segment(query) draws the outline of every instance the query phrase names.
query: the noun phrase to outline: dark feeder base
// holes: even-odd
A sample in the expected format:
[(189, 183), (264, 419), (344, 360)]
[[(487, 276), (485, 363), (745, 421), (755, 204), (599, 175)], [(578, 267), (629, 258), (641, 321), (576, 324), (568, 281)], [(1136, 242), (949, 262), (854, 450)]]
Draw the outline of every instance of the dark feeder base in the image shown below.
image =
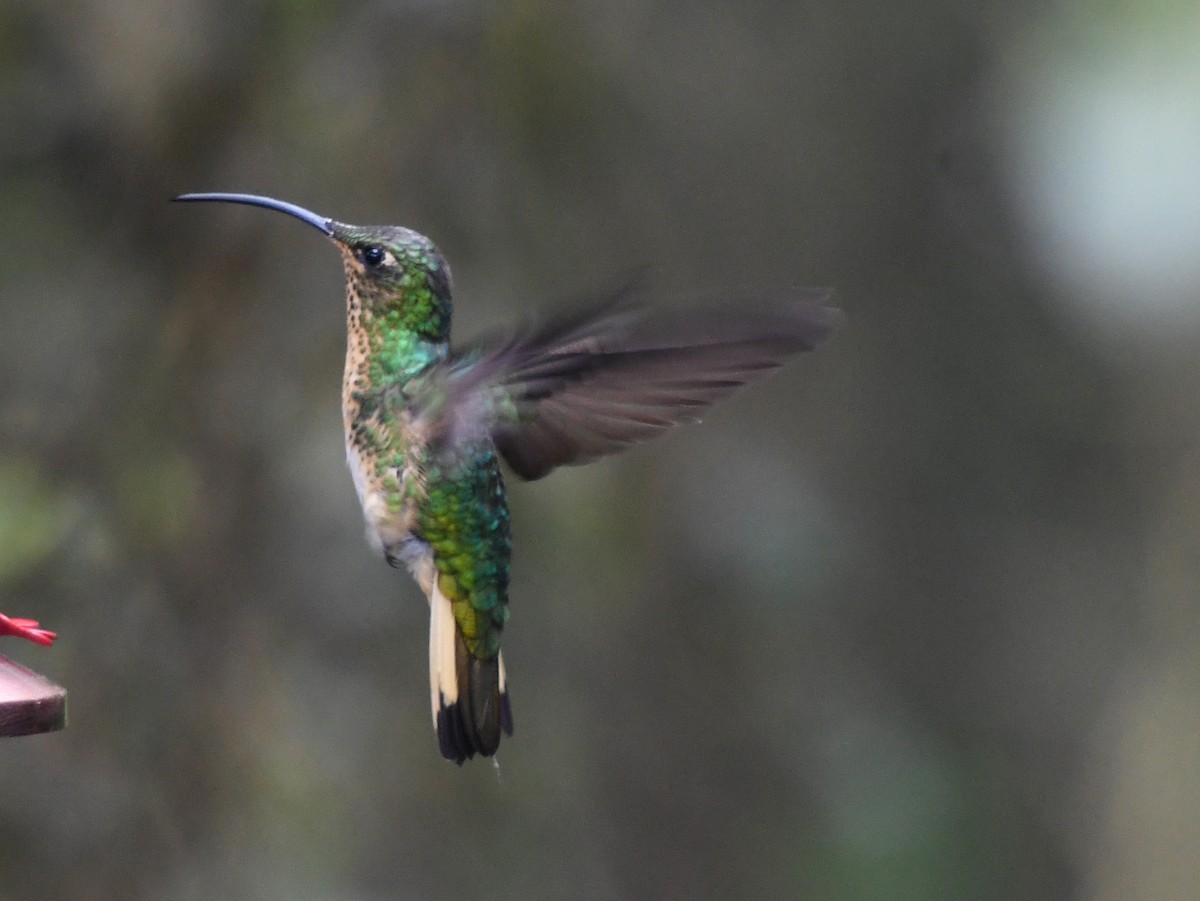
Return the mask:
[(0, 655), (0, 737), (36, 734), (63, 729), (66, 723), (66, 690), (38, 674)]

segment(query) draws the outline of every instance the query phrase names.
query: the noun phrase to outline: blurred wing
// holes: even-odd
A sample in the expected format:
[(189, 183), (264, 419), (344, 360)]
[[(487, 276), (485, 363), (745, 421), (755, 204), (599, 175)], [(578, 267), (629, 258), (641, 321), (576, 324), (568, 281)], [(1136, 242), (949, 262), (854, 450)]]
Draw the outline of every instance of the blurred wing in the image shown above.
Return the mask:
[(705, 409), (749, 382), (759, 379), (798, 353), (815, 348), (841, 320), (841, 313), (824, 305), (826, 292), (813, 292), (773, 313), (730, 307), (704, 311), (681, 311), (653, 316), (611, 306), (552, 323), (487, 351), (460, 358), (471, 362), (459, 371), (454, 395), (487, 398), (488, 421), (498, 449), (514, 472), (526, 479), (538, 479), (560, 465), (582, 464), (648, 439), (676, 425), (698, 421)]

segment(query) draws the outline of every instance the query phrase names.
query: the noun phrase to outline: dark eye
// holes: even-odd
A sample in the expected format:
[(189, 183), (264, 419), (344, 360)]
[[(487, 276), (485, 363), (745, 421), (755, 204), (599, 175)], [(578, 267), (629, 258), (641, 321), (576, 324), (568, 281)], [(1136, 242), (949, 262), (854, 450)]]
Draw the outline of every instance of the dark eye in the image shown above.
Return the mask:
[(382, 263), (386, 255), (385, 249), (377, 245), (369, 245), (361, 249), (360, 253), (363, 261), (368, 267), (376, 267)]

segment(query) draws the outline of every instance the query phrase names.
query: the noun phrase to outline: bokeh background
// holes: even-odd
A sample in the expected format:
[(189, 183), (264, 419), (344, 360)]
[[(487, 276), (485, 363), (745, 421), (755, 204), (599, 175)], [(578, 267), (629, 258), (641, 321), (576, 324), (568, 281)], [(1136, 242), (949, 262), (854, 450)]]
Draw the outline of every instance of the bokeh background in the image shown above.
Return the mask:
[[(70, 689), (66, 731), (0, 742), (0, 899), (1071, 899), (1185, 899), (1200, 886), (1200, 374), (1200, 13), (1175, 2), (673, 2), (665, 0), (438, 2), (7, 0), (0, 16), (0, 611), (38, 618), (63, 636), (50, 651), (8, 639), (0, 649)], [(653, 299), (685, 304), (730, 291), (833, 285), (849, 322), (834, 342), (686, 429), (626, 455), (526, 485), (510, 480), (517, 547), (507, 650), (517, 729), (498, 759), (457, 768), (440, 759), (428, 723), (426, 605), (411, 580), (371, 557), (343, 459), (338, 403), (344, 331), (339, 260), (309, 228), (261, 210), (167, 204), (189, 189), (271, 193), (347, 221), (404, 223), (437, 239), (455, 269), (459, 338), (598, 292), (641, 270)]]

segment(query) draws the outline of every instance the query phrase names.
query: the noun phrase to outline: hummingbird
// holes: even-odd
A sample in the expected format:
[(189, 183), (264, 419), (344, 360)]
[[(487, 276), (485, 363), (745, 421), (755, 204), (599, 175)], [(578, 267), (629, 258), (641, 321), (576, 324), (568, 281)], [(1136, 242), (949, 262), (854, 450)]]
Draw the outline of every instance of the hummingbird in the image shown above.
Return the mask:
[(346, 277), (347, 346), (341, 397), (346, 454), (371, 544), (393, 567), (409, 569), (430, 606), (429, 667), (432, 718), (441, 754), (455, 763), (496, 753), (502, 734), (512, 735), (514, 725), (500, 638), (509, 618), (510, 519), (501, 461), (520, 479), (539, 479), (558, 466), (586, 463), (698, 418), (707, 407), (823, 341), (840, 321), (840, 312), (826, 304), (828, 291), (808, 291), (769, 312), (740, 305), (698, 313), (653, 314), (618, 299), (529, 325), (492, 340), (451, 346), (452, 282), (446, 259), (430, 239), (405, 227), (350, 225), (271, 197), (237, 193), (188, 193), (173, 200), (248, 204), (299, 218), (326, 236), (340, 252)]

